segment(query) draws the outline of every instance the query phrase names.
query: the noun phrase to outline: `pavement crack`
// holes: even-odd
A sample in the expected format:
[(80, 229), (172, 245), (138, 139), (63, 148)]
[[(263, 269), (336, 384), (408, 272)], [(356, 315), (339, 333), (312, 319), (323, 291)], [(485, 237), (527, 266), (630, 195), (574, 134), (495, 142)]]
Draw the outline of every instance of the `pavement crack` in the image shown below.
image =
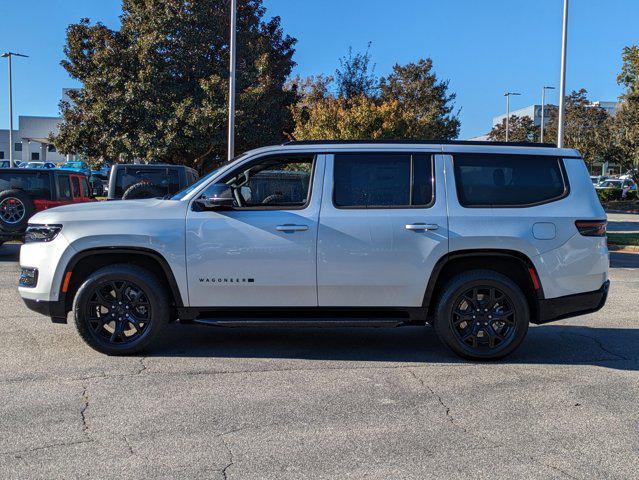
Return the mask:
[(0, 452), (0, 456), (14, 455), (16, 458), (20, 458), (22, 455), (40, 451), (53, 448), (71, 446), (83, 444), (93, 443), (93, 440), (89, 439), (84, 439), (86, 440), (81, 440), (65, 442), (54, 443), (26, 449), (17, 450)]
[(232, 432), (226, 432), (228, 433), (221, 434), (220, 437), (224, 446), (228, 453), (229, 458), (229, 462), (227, 464), (221, 471), (224, 480), (228, 480), (227, 472), (229, 468), (233, 465), (234, 461), (234, 457), (233, 452), (225, 438), (223, 437), (229, 433), (234, 433)]
[(85, 385), (83, 388), (82, 396), (83, 404), (80, 413), (81, 418), (82, 422), (82, 429), (84, 434), (88, 436), (89, 427), (87, 422), (86, 415), (86, 411), (89, 406), (89, 402), (88, 387)]
[(147, 357), (140, 357), (139, 362), (140, 366), (136, 374), (136, 375), (140, 375), (147, 370), (147, 366), (145, 362), (145, 361)]
[(582, 337), (587, 338), (591, 340), (604, 352), (609, 354), (622, 360), (628, 361), (628, 358), (620, 354), (614, 352), (608, 349), (599, 338), (581, 333), (571, 332), (560, 332), (563, 334), (573, 335)]
[[(412, 377), (436, 399), (445, 412), (445, 416), (452, 426), (464, 434), (470, 437), (481, 440), (497, 448), (501, 448), (510, 451), (515, 457), (521, 457), (520, 454), (505, 444), (487, 437), (487, 436), (472, 432), (457, 423), (454, 417), (451, 413), (451, 409), (443, 400), (442, 396), (437, 393), (411, 370), (410, 373)], [(571, 475), (558, 467), (544, 462), (528, 454), (527, 458), (534, 463), (551, 469), (564, 475), (564, 476), (573, 480), (580, 480), (579, 478)]]
[(125, 445), (131, 456), (135, 456), (137, 455), (132, 446), (127, 436), (125, 435), (123, 438)]

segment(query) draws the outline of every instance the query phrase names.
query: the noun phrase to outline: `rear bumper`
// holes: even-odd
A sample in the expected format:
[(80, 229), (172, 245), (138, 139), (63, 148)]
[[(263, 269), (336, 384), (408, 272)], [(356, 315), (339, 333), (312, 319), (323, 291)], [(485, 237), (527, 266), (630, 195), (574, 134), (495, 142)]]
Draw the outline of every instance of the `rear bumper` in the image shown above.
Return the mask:
[(31, 310), (43, 315), (45, 315), (51, 318), (52, 322), (57, 323), (67, 323), (65, 307), (64, 301), (49, 301), (35, 300), (23, 298), (25, 305)]
[(610, 282), (608, 279), (599, 290), (594, 291), (548, 299), (539, 300), (539, 314), (537, 320), (532, 323), (542, 324), (571, 317), (592, 313), (601, 309), (605, 304), (607, 298)]

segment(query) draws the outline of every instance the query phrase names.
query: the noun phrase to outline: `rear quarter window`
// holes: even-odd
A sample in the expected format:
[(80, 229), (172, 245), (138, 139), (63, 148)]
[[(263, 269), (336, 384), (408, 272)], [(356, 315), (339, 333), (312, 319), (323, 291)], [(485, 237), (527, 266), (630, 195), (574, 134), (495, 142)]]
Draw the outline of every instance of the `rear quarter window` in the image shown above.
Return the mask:
[(454, 154), (455, 179), (459, 203), (463, 206), (473, 208), (488, 207), (526, 207), (551, 202), (565, 197), (568, 193), (568, 186), (562, 160), (556, 157), (547, 156), (496, 154)]
[(0, 173), (0, 191), (12, 189), (16, 189), (24, 191), (34, 199), (38, 199), (51, 200), (51, 183), (49, 173), (45, 171), (39, 172), (31, 170), (32, 171), (24, 172), (9, 171)]

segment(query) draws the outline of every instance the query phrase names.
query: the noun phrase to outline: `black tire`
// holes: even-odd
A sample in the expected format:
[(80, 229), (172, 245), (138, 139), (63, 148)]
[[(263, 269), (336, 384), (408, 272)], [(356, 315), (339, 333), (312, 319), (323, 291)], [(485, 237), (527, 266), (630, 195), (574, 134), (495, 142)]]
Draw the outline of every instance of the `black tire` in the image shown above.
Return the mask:
[(447, 284), (438, 299), (434, 328), (440, 340), (459, 356), (474, 360), (497, 360), (509, 355), (521, 344), (527, 333), (530, 315), (526, 297), (516, 283), (502, 274), (489, 270), (473, 270), (453, 277)]
[(280, 203), (284, 200), (284, 196), (281, 194), (272, 194), (274, 195), (267, 196), (262, 202), (263, 205), (270, 205), (276, 203)]
[(122, 197), (123, 200), (134, 199), (142, 199), (162, 197), (164, 196), (164, 192), (162, 188), (156, 185), (152, 184), (148, 182), (138, 182), (138, 183), (131, 185), (124, 193)]
[(108, 355), (129, 355), (141, 352), (150, 346), (170, 319), (170, 309), (167, 292), (155, 275), (141, 267), (123, 264), (114, 264), (100, 269), (88, 276), (78, 290), (73, 303), (73, 309), (76, 328), (80, 336), (91, 348)]
[(11, 233), (18, 232), (22, 232), (26, 229), (29, 218), (35, 213), (35, 207), (31, 198), (26, 192), (16, 189), (11, 189), (0, 192), (0, 230)]

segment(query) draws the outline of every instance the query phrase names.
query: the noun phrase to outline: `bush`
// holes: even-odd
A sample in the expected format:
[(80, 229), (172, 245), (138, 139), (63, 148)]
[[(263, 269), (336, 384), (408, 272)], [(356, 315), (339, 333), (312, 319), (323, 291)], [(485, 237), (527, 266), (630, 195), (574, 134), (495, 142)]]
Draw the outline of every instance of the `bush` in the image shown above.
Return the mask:
[[(597, 194), (601, 203), (604, 204), (613, 201), (617, 201), (622, 200), (622, 189), (600, 189), (602, 190), (597, 190)], [(623, 200), (630, 201), (635, 201), (639, 199), (637, 191), (629, 191), (625, 199)]]

